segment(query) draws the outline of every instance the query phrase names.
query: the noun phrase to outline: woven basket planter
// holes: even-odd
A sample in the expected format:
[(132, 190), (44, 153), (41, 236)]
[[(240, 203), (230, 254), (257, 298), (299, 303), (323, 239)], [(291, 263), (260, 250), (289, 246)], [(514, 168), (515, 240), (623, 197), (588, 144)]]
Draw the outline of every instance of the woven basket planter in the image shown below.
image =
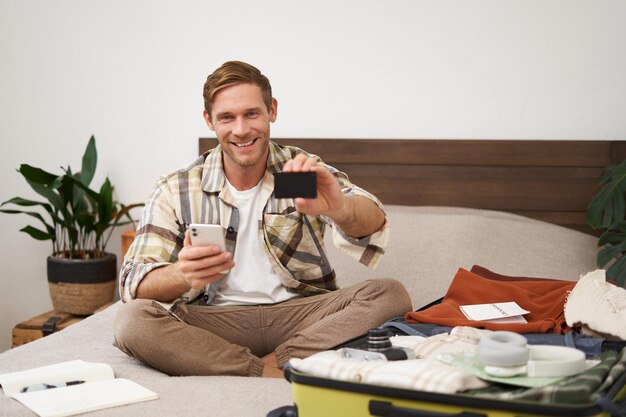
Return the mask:
[(115, 293), (117, 273), (117, 263), (115, 254), (107, 253), (105, 258), (81, 260), (83, 259), (66, 259), (49, 256), (47, 260), (48, 279), (51, 298), (54, 309), (60, 312), (76, 315), (89, 315), (105, 304), (112, 301)]

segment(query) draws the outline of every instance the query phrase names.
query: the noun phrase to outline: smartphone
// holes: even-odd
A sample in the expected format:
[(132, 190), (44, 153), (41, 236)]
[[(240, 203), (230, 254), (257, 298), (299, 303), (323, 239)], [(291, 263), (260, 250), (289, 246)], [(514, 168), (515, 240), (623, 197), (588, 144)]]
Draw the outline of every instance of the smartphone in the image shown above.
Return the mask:
[(276, 198), (294, 198), (298, 197), (307, 198), (317, 198), (317, 178), (315, 172), (281, 172), (279, 173), (274, 173), (275, 181), (274, 192)]
[[(189, 224), (189, 232), (192, 246), (218, 246), (223, 253), (226, 249), (224, 234), (224, 230), (221, 225), (211, 224), (194, 224)], [(229, 272), (229, 270), (224, 270), (219, 273), (225, 274)]]

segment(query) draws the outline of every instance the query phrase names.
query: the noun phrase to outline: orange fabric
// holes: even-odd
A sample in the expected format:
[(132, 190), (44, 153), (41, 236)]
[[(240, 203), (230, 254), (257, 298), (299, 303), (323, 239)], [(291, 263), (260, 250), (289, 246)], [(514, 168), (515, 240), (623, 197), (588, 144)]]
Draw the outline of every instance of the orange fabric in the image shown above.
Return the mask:
[[(467, 326), (495, 330), (505, 330), (521, 333), (567, 333), (572, 329), (566, 325), (564, 314), (564, 304), (568, 293), (572, 290), (576, 283), (570, 281), (524, 278), (503, 281), (492, 277), (486, 278), (461, 268), (457, 272), (442, 302), (420, 312), (408, 312), (405, 316), (405, 320), (410, 323), (432, 323), (450, 327), (461, 326)], [(528, 323), (517, 323), (507, 324), (468, 320), (459, 309), (461, 305), (507, 302), (515, 301), (524, 309), (531, 312), (524, 316)]]
[(552, 278), (530, 277), (510, 276), (499, 274), (481, 266), (477, 265), (473, 265), (470, 271), (475, 274), (480, 276), (484, 278), (497, 280), (504, 281), (517, 281), (521, 280), (540, 281), (548, 281), (552, 282), (556, 281), (565, 282), (569, 281), (556, 280)]

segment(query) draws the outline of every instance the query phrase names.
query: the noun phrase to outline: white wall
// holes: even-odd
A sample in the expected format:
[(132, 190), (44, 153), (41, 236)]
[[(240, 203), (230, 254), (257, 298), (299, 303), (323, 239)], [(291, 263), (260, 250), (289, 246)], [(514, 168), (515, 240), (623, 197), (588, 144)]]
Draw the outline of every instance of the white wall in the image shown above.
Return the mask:
[[(0, 0), (0, 178), (0, 202), (17, 195), (35, 197), (15, 170), (22, 162), (53, 170), (68, 163), (77, 169), (89, 136), (95, 134), (100, 157), (97, 184), (109, 174), (121, 202), (143, 201), (158, 175), (187, 164), (196, 155), (197, 137), (210, 135), (202, 120), (202, 85), (207, 75), (225, 60), (240, 59), (254, 64), (270, 77), (279, 105), (279, 119), (273, 127), (274, 137), (401, 138), (626, 139), (626, 3), (622, 0), (394, 0), (240, 1), (87, 0)], [(24, 216), (0, 215), (0, 253), (5, 254), (0, 277), (0, 352), (10, 347), (11, 328), (18, 322), (51, 308), (46, 282), (45, 259), (51, 247), (17, 231), (31, 221)], [(117, 235), (109, 249), (119, 251)]]

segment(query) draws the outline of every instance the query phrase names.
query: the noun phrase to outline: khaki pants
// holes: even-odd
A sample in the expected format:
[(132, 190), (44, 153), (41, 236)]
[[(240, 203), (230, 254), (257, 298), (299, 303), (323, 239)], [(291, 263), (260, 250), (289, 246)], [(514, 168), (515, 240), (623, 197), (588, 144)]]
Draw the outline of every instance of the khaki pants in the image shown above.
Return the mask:
[(260, 376), (264, 366), (261, 357), (275, 351), (280, 367), (291, 358), (303, 358), (358, 336), (394, 317), (401, 316), (412, 309), (410, 298), (402, 284), (392, 279), (375, 279), (325, 294), (295, 299), (276, 304), (249, 306), (215, 306), (181, 305), (175, 307), (171, 315), (159, 304), (150, 300), (137, 299), (122, 305), (115, 321), (115, 344), (124, 352), (169, 375), (225, 375)]

